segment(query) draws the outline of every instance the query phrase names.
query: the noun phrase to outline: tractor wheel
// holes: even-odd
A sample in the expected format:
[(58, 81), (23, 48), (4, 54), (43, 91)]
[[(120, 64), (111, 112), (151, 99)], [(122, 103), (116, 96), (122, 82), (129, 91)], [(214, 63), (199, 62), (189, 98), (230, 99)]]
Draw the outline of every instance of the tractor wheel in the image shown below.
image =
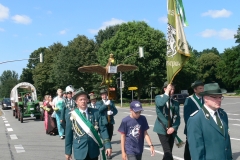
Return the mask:
[(15, 116), (15, 110), (11, 110), (13, 111), (13, 116)]
[(20, 115), (20, 111), (18, 111), (18, 121), (20, 121), (21, 116)]
[(18, 116), (17, 111), (15, 109), (14, 111), (15, 117), (17, 120)]

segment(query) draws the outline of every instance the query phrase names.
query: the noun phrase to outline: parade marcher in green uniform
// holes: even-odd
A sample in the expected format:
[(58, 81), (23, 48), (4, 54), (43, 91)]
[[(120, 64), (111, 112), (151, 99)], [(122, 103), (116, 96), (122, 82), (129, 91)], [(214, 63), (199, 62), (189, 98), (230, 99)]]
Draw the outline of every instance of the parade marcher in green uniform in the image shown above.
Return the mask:
[[(169, 98), (174, 94), (175, 86), (166, 82), (165, 81), (163, 88), (165, 93), (161, 95), (157, 95), (155, 98), (155, 102), (156, 108), (157, 118), (154, 125), (153, 131), (157, 133), (160, 141), (163, 148), (164, 153), (163, 160), (173, 160), (172, 150), (174, 142), (175, 137), (177, 133), (178, 128), (180, 124), (179, 106), (178, 102), (172, 99), (170, 99), (170, 107), (169, 107), (168, 102)], [(168, 116), (170, 116), (170, 127), (168, 127)], [(170, 108), (170, 115), (168, 114), (169, 112), (169, 108)]]
[[(106, 126), (107, 122), (106, 117), (101, 115), (97, 109), (87, 107), (87, 94), (84, 90), (80, 89), (80, 90), (76, 91), (73, 97), (77, 106), (77, 108), (70, 112), (70, 119), (66, 119), (65, 146), (65, 154), (66, 160), (71, 160), (72, 150), (73, 147), (74, 157), (77, 160), (98, 160), (98, 156), (101, 156), (102, 160), (106, 160), (106, 155), (111, 155), (112, 150), (111, 145), (107, 131)], [(102, 144), (102, 140), (103, 142), (105, 144)], [(105, 149), (107, 151), (104, 151), (104, 147)]]
[(192, 114), (188, 120), (187, 125), (187, 137), (189, 145), (190, 152), (192, 160), (232, 160), (232, 154), (230, 138), (228, 130), (229, 129), (228, 122), (228, 117), (225, 111), (220, 108), (223, 97), (222, 94), (227, 92), (225, 90), (220, 88), (218, 83), (210, 83), (204, 85), (204, 91), (199, 94), (204, 97), (204, 104), (201, 109), (196, 111)]
[(62, 110), (61, 115), (61, 123), (64, 128), (65, 128), (66, 124), (66, 119), (69, 119), (70, 117), (70, 113), (69, 115), (70, 111), (73, 111), (71, 110), (75, 109), (76, 105), (74, 100), (72, 99), (72, 95), (74, 91), (74, 89), (72, 85), (70, 85), (66, 87), (66, 91), (67, 97), (65, 100), (65, 104)]
[[(116, 108), (114, 103), (108, 99), (107, 93), (108, 93), (106, 89), (102, 89), (101, 88), (100, 93), (102, 100), (97, 102), (96, 104), (96, 108), (98, 109), (101, 114), (105, 115), (108, 121), (107, 125), (106, 125), (109, 136), (110, 141), (111, 141), (113, 133), (114, 127), (113, 125), (115, 124), (114, 117), (118, 112), (117, 108)], [(106, 157), (109, 159), (111, 159), (111, 156)]]
[[(201, 81), (200, 80), (196, 80), (191, 86), (193, 88), (194, 92), (194, 94), (186, 98), (184, 105), (184, 118), (185, 124), (184, 133), (187, 137), (187, 123), (188, 119), (192, 113), (193, 113), (201, 108), (202, 108), (203, 102), (203, 100), (202, 96), (199, 95), (200, 92), (203, 92), (204, 87), (204, 83)], [(190, 152), (189, 151), (189, 147), (187, 139), (186, 140), (186, 141), (184, 153), (184, 160), (191, 160)]]
[(93, 94), (91, 94), (90, 97), (90, 102), (89, 107), (94, 108), (96, 108), (97, 96)]

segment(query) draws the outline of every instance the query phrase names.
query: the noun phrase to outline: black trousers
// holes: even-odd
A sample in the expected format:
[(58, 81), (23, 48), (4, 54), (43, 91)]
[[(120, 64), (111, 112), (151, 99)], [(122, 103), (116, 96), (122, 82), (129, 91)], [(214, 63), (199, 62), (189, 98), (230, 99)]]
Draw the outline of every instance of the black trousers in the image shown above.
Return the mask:
[(113, 124), (109, 123), (107, 125), (107, 129), (110, 141), (111, 141), (113, 134), (114, 127)]
[(163, 148), (164, 153), (163, 160), (173, 160), (172, 150), (174, 142), (174, 137), (171, 135), (166, 135), (158, 134), (159, 139)]
[(184, 154), (184, 160), (191, 160), (191, 157), (189, 149), (189, 145), (187, 139), (186, 140)]
[[(88, 156), (90, 155), (88, 153), (87, 156), (84, 160), (98, 160), (98, 157), (92, 158), (92, 159)], [(78, 160), (77, 158), (76, 160)]]

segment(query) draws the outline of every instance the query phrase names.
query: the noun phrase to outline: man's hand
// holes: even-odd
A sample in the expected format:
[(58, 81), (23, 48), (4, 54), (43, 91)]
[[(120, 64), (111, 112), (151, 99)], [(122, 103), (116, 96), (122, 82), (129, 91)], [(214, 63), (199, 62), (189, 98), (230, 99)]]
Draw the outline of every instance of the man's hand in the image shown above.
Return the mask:
[(110, 100), (108, 100), (103, 104), (107, 105), (110, 105)]
[(123, 153), (122, 151), (122, 160), (127, 160), (127, 156), (125, 152)]
[(169, 83), (165, 91), (165, 94), (169, 95), (171, 90), (172, 90), (172, 85), (170, 84)]
[(153, 146), (150, 146), (151, 157), (152, 156), (156, 155), (155, 154), (155, 151)]
[(174, 132), (174, 128), (173, 127), (170, 127), (169, 129), (168, 127), (167, 134), (172, 134)]
[(113, 149), (108, 148), (110, 149), (106, 149), (105, 153), (107, 156), (111, 156), (112, 150)]
[(108, 115), (112, 115), (114, 113), (110, 110), (108, 111), (107, 112)]
[(66, 160), (71, 160), (72, 159), (71, 155), (65, 155)]

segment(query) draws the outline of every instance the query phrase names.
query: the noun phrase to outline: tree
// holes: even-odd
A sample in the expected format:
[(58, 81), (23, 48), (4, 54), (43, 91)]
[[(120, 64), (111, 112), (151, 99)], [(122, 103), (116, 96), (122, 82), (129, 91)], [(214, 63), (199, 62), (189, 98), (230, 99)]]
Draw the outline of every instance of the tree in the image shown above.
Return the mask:
[(235, 43), (236, 43), (240, 44), (240, 24), (237, 31), (237, 34), (234, 35), (235, 40), (236, 39)]
[(23, 68), (22, 75), (21, 73), (20, 80), (18, 81), (23, 82), (27, 82), (33, 84), (34, 82), (33, 83), (33, 78), (32, 69), (27, 68)]
[[(44, 58), (44, 59), (43, 63), (40, 63), (36, 65), (32, 72), (33, 73), (33, 77), (34, 85), (36, 88), (38, 93), (40, 93), (40, 97), (42, 97), (46, 94), (52, 94), (56, 93), (56, 89), (58, 85), (53, 79), (53, 75), (54, 73), (52, 72), (55, 61), (54, 60), (56, 56), (57, 58), (59, 54), (64, 47), (61, 43), (54, 43), (54, 44), (43, 50), (42, 51)], [(56, 73), (59, 74), (61, 73)]]
[(213, 47), (210, 49), (205, 49), (201, 52), (199, 52), (199, 56), (200, 55), (207, 53), (208, 54), (209, 53), (213, 53), (217, 55), (219, 55), (219, 50), (218, 52), (217, 48)]
[[(98, 59), (101, 65), (105, 66), (110, 53), (113, 53), (116, 60), (117, 64), (121, 63), (130, 64), (138, 66), (138, 69), (135, 71), (123, 73), (123, 79), (125, 82), (126, 87), (131, 86), (137, 86), (138, 88), (137, 96), (140, 100), (141, 95), (145, 93), (150, 93), (150, 86), (158, 86), (160, 89), (165, 80), (166, 74), (166, 62), (165, 58), (166, 48), (166, 40), (163, 32), (154, 29), (150, 27), (144, 22), (134, 22), (130, 22), (121, 24), (115, 36), (108, 40), (104, 40), (99, 49), (97, 53)], [(144, 49), (144, 58), (138, 58), (138, 47), (143, 45)]]
[(227, 88), (233, 91), (235, 89), (239, 89), (240, 79), (240, 46), (236, 46), (231, 48), (225, 49), (224, 53), (221, 56), (221, 61), (218, 62), (217, 67), (217, 76), (220, 80), (221, 78), (224, 84), (225, 84)]
[(217, 65), (221, 59), (219, 55), (217, 55), (214, 53), (204, 53), (206, 54), (202, 54), (197, 60), (197, 64), (200, 71), (198, 75), (198, 79), (200, 79), (206, 82), (207, 83), (213, 82), (217, 82), (221, 84), (221, 79), (220, 79), (216, 76), (217, 70)]
[(72, 85), (76, 88), (83, 87), (87, 91), (91, 91), (93, 88), (93, 84), (96, 84), (96, 81), (94, 80), (94, 76), (93, 74), (81, 73), (78, 71), (78, 68), (85, 65), (96, 64), (97, 62), (97, 58), (95, 52), (95, 48), (96, 46), (93, 40), (89, 40), (86, 36), (80, 35), (79, 35), (71, 41), (68, 42), (68, 45), (61, 50), (58, 55), (54, 57), (54, 63), (51, 74), (54, 82), (56, 83), (55, 88), (60, 88), (64, 89), (68, 85)]
[(18, 74), (14, 71), (13, 71), (8, 70), (4, 71), (0, 77), (0, 97), (10, 97), (10, 94), (12, 89), (18, 82)]

